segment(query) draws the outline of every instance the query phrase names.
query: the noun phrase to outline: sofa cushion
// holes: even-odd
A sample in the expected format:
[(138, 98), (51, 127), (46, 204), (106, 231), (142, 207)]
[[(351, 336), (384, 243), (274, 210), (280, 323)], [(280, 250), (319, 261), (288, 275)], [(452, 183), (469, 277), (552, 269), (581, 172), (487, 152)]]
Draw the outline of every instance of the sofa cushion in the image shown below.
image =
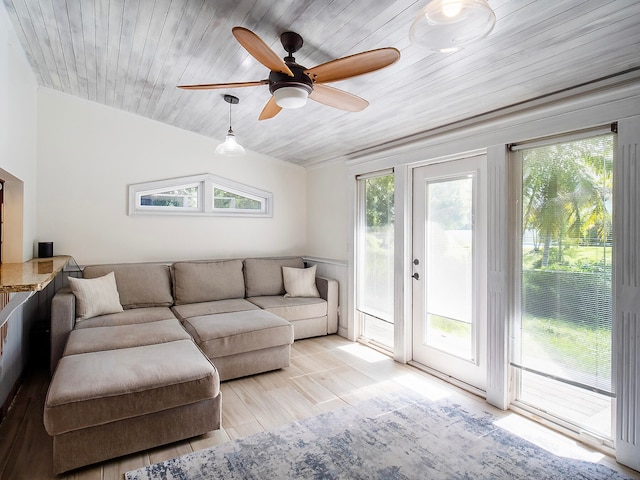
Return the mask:
[(170, 272), (169, 266), (160, 264), (137, 264), (94, 265), (85, 267), (83, 271), (84, 278), (93, 278), (102, 276), (110, 272), (114, 272), (117, 286), (120, 297), (120, 302), (125, 309), (161, 306), (171, 306), (173, 301)]
[(116, 284), (115, 277), (113, 271), (106, 274), (107, 275), (89, 279), (69, 277), (68, 281), (72, 292), (76, 298), (76, 314), (77, 320), (82, 320), (101, 315), (122, 312), (123, 308), (121, 304)]
[(219, 377), (214, 367), (191, 340), (180, 340), (167, 343), (65, 356), (61, 359), (48, 391), (44, 413), (44, 425), (51, 436), (83, 428), (156, 412), (216, 397), (219, 393)]
[(263, 297), (254, 297), (246, 299), (259, 307), (289, 321), (293, 321), (303, 319), (323, 317), (327, 315), (327, 303), (323, 298), (303, 297), (261, 296)]
[(289, 322), (273, 314), (263, 310), (249, 310), (249, 311), (220, 314), (189, 318), (183, 321), (184, 326), (207, 356), (215, 362), (215, 358), (279, 346), (292, 344), (294, 336), (293, 327)]
[(173, 311), (180, 320), (192, 317), (214, 314), (227, 313), (242, 311), (259, 309), (259, 307), (245, 299), (230, 299), (226, 300), (221, 300), (210, 302), (205, 302), (181, 305), (172, 307)]
[(139, 324), (75, 329), (70, 334), (63, 355), (67, 355), (135, 347), (162, 343), (179, 340), (190, 340), (190, 336), (177, 319), (171, 319)]
[(177, 262), (173, 264), (175, 304), (179, 305), (228, 299), (245, 298), (245, 287), (241, 260), (226, 260), (228, 261), (204, 262)]
[(246, 297), (252, 297), (274, 295), (284, 295), (285, 293), (282, 270), (282, 266), (300, 268), (304, 268), (304, 263), (301, 257), (294, 257), (292, 258), (262, 259), (263, 258), (244, 259), (244, 269), (246, 288)]
[(321, 297), (316, 286), (316, 270), (317, 266), (313, 265), (312, 267), (304, 268), (282, 267), (284, 286), (286, 292), (284, 297)]
[(150, 307), (146, 308), (141, 308), (125, 310), (119, 313), (98, 316), (76, 323), (75, 328), (80, 329), (94, 327), (98, 327), (122, 325), (138, 324), (176, 318), (169, 307)]

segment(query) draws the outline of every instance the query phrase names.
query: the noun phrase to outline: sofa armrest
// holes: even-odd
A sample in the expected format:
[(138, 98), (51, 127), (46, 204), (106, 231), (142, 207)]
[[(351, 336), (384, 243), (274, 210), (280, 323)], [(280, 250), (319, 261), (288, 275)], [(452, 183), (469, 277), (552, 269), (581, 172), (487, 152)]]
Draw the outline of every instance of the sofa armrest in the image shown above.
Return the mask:
[(75, 297), (69, 288), (65, 287), (60, 289), (53, 297), (51, 307), (51, 335), (50, 370), (52, 375), (62, 355), (68, 338), (75, 325)]
[(328, 334), (338, 333), (338, 317), (339, 295), (338, 280), (317, 276), (316, 279), (316, 285), (320, 294), (321, 298), (327, 301), (327, 320)]

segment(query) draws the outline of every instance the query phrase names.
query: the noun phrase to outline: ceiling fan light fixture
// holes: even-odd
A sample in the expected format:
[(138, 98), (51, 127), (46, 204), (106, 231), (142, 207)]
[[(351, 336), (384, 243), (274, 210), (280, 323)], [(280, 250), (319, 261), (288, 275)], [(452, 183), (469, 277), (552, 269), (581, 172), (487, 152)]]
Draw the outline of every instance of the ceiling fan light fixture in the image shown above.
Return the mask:
[(496, 18), (494, 12), (489, 5), (486, 0), (432, 0), (421, 9), (410, 28), (409, 36), (412, 43), (418, 46), (425, 47), (440, 53), (448, 53), (460, 50), (469, 44), (486, 37), (494, 27)]
[(229, 156), (240, 156), (245, 154), (245, 149), (239, 144), (237, 142), (231, 126), (231, 104), (239, 104), (239, 99), (232, 95), (225, 94), (223, 97), (226, 102), (229, 103), (229, 128), (224, 142), (216, 147), (214, 154)]
[(306, 104), (308, 96), (310, 92), (305, 88), (293, 86), (285, 86), (273, 91), (273, 95), (275, 99), (276, 104), (281, 107), (287, 109), (293, 109), (302, 107)]

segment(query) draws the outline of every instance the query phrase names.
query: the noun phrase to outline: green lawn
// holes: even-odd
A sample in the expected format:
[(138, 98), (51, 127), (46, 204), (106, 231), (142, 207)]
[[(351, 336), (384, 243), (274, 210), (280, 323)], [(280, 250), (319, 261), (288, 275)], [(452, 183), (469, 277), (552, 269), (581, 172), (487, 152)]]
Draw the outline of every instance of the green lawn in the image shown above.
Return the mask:
[[(611, 378), (611, 329), (606, 327), (594, 328), (556, 319), (538, 318), (531, 316), (524, 316), (522, 324), (522, 334), (523, 356), (524, 363), (533, 367), (542, 359), (546, 363), (552, 363), (562, 370), (600, 376), (602, 378)], [(434, 315), (430, 317), (430, 328), (464, 343), (471, 337), (471, 324), (452, 320)]]
[(429, 320), (429, 327), (444, 333), (457, 337), (465, 339), (470, 337), (471, 333), (471, 324), (466, 322), (459, 321), (436, 315), (430, 315)]
[[(604, 326), (599, 328), (575, 321), (552, 318), (537, 317), (523, 312), (522, 331), (523, 361), (530, 357), (530, 364), (538, 360), (554, 364), (560, 369), (590, 374), (596, 374), (605, 377), (611, 377), (611, 328)], [(565, 246), (561, 263), (551, 263), (547, 270), (569, 270), (583, 272), (607, 271), (611, 266), (613, 249), (609, 246)], [(539, 270), (543, 253), (541, 248), (536, 251), (530, 246), (523, 246), (523, 270)], [(558, 247), (552, 247), (550, 253), (550, 262), (558, 261)]]
[[(557, 319), (539, 318), (531, 316), (524, 316), (522, 324), (523, 359), (527, 364), (542, 358), (549, 362), (553, 362), (560, 368), (577, 372), (589, 374), (597, 374), (604, 378), (611, 378), (611, 329), (606, 327), (595, 328)], [(529, 356), (530, 362), (525, 361)]]

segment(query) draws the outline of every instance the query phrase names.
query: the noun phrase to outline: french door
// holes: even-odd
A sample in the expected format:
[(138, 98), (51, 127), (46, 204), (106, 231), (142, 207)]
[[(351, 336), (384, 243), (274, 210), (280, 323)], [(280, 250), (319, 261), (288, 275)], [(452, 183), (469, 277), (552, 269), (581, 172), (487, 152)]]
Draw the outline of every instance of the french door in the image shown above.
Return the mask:
[(485, 390), (487, 361), (486, 347), (486, 193), (486, 155), (429, 165), (413, 170), (413, 361), (481, 390)]

